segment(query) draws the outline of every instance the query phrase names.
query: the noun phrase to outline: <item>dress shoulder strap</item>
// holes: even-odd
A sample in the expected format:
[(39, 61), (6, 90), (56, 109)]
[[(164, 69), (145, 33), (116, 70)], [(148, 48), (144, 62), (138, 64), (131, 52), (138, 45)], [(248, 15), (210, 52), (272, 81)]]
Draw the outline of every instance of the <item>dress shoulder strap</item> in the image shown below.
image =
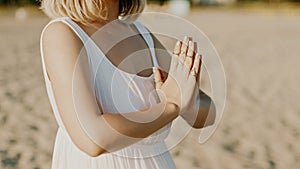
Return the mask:
[(73, 21), (68, 17), (60, 17), (58, 18), (52, 19), (44, 28), (44, 29), (49, 25), (54, 22), (60, 21), (68, 25), (81, 40), (83, 43), (87, 41), (88, 39), (88, 35)]
[(86, 32), (76, 23), (71, 19), (69, 17), (65, 17), (64, 22), (68, 24), (79, 37), (82, 41), (84, 43), (85, 43), (90, 39)]
[(152, 56), (152, 60), (154, 67), (159, 67), (159, 66), (156, 56), (154, 42), (151, 34), (147, 28), (139, 22), (137, 21), (135, 22), (134, 23), (134, 24), (140, 33), (143, 37), (147, 44), (150, 50), (151, 56)]

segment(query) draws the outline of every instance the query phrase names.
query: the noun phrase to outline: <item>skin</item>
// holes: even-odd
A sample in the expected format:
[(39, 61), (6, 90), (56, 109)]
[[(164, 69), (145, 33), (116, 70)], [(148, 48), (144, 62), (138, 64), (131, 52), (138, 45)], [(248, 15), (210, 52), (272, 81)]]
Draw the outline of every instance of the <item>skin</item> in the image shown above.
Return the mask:
[[(192, 101), (194, 105), (189, 106), (191, 107), (196, 106), (197, 111), (187, 110), (179, 115), (191, 126), (194, 128), (199, 129), (203, 128), (207, 126), (213, 125), (215, 120), (216, 114), (215, 106), (213, 102), (209, 96), (204, 92), (200, 89), (200, 72), (199, 70), (198, 75), (196, 80), (197, 84), (194, 89), (194, 93), (199, 95), (194, 97), (199, 97), (200, 99), (200, 104), (195, 102), (197, 101), (195, 100)], [(181, 56), (179, 55), (177, 56), (180, 61), (183, 62), (187, 65), (187, 68), (192, 68), (192, 64), (193, 60), (190, 58), (185, 56), (190, 55), (191, 55), (192, 52), (194, 57), (195, 55), (196, 49), (196, 45), (195, 41), (193, 47), (192, 47), (188, 45), (184, 46), (184, 44), (188, 44), (188, 42), (192, 43), (191, 37), (184, 37), (186, 38), (182, 41), (178, 41), (180, 42), (180, 51), (175, 51), (179, 54), (181, 50), (186, 50), (186, 54)], [(161, 81), (164, 83), (167, 78), (168, 78), (169, 74), (168, 72), (162, 71), (165, 70), (171, 71), (170, 70), (171, 57), (160, 56), (158, 55), (157, 57), (160, 64), (163, 70), (160, 69), (158, 71), (159, 73), (155, 76), (157, 80), (157, 81)], [(159, 40), (153, 36), (155, 42), (155, 46), (158, 48), (165, 50), (165, 46), (163, 46)], [(169, 41), (163, 44), (170, 45)], [(201, 61), (199, 67), (201, 68)], [(171, 45), (174, 45), (172, 42)], [(189, 49), (193, 49), (194, 50), (189, 50)]]
[[(195, 86), (195, 93), (199, 93), (199, 95), (201, 103), (195, 103), (197, 107), (197, 112), (192, 111), (188, 111), (184, 113), (181, 114), (181, 116), (188, 124), (194, 128), (199, 129), (209, 126), (214, 124), (216, 116), (216, 111), (215, 106), (211, 98), (205, 92), (200, 89), (200, 71), (197, 77), (197, 86)], [(162, 53), (157, 53), (157, 57), (159, 64), (160, 65), (162, 69), (159, 70), (160, 76), (156, 77), (160, 80), (164, 82), (166, 78), (167, 80), (169, 69), (170, 71), (171, 56), (167, 57), (163, 55), (159, 55)], [(166, 48), (171, 48), (175, 45), (172, 42), (161, 39), (163, 41), (159, 41), (153, 34), (152, 36), (154, 40), (155, 47), (159, 49), (166, 50)], [(185, 44), (193, 38), (190, 37), (186, 37), (187, 39), (180, 42), (181, 44)], [(180, 61), (184, 62), (187, 57), (185, 56), (189, 54), (187, 52), (186, 55), (179, 57)], [(191, 67), (191, 60), (187, 60), (187, 67)], [(196, 52), (196, 46), (198, 45), (194, 41), (195, 45), (194, 52)], [(189, 46), (186, 46), (186, 49), (189, 49)], [(162, 70), (168, 70), (168, 72), (164, 71)], [(200, 69), (201, 67), (201, 62), (200, 64)]]
[[(43, 39), (42, 43), (45, 62), (56, 102), (61, 118), (67, 131), (75, 145), (89, 156), (96, 157), (108, 151), (104, 148), (110, 147), (110, 151), (114, 151), (125, 147), (135, 142), (131, 142), (124, 144), (121, 142), (123, 138), (112, 134), (109, 130), (111, 129), (104, 124), (108, 124), (113, 128), (122, 134), (136, 138), (145, 138), (172, 121), (178, 116), (178, 108), (174, 103), (162, 102), (147, 109), (128, 113), (129, 116), (133, 116), (137, 118), (143, 118), (148, 119), (150, 115), (154, 115), (158, 112), (162, 112), (156, 119), (148, 123), (137, 123), (127, 119), (120, 115), (113, 112), (101, 112), (93, 94), (93, 90), (87, 79), (90, 73), (86, 73), (87, 61), (80, 64), (83, 64), (76, 68), (75, 78), (73, 75), (74, 68), (80, 51), (82, 47), (82, 43), (70, 28), (61, 22), (57, 22), (48, 26), (43, 35)], [(100, 134), (95, 137), (102, 147), (95, 143), (83, 130), (77, 117), (76, 111), (85, 112), (90, 125), (94, 127), (94, 131)], [(76, 97), (81, 98), (80, 107), (75, 109), (74, 105), (77, 104), (73, 98), (73, 93), (72, 88), (73, 82), (77, 85), (76, 88), (80, 88), (80, 92), (76, 93)], [(57, 41), (57, 37), (61, 37), (59, 41)]]
[[(95, 131), (101, 133), (98, 139), (101, 141), (101, 146), (91, 139), (82, 128), (77, 118), (74, 104), (72, 89), (73, 71), (80, 52), (83, 46), (82, 42), (74, 32), (64, 23), (57, 22), (48, 26), (45, 30), (42, 39), (43, 52), (48, 76), (50, 80), (57, 106), (62, 120), (67, 131), (75, 145), (81, 150), (91, 157), (95, 157), (108, 152), (104, 147), (109, 147), (111, 152), (125, 147), (135, 142), (130, 142), (122, 143), (122, 138), (107, 132), (105, 124), (108, 123), (112, 128), (125, 135), (141, 139), (147, 137), (175, 119), (180, 115), (191, 125), (196, 128), (200, 128), (213, 123), (213, 118), (206, 123), (208, 111), (212, 100), (205, 94), (201, 94), (201, 102), (206, 103), (201, 105), (196, 119), (190, 119), (188, 108), (189, 104), (179, 108), (179, 101), (173, 101), (177, 99), (176, 95), (166, 95), (165, 99), (161, 99), (161, 103), (152, 106), (144, 110), (128, 113), (129, 116), (145, 119), (150, 118), (158, 112), (162, 112), (156, 119), (148, 123), (139, 123), (128, 120), (121, 115), (110, 112), (103, 113), (94, 97), (92, 88), (87, 79), (89, 74), (86, 69), (88, 63), (87, 60), (83, 60), (76, 77), (74, 77), (81, 90), (77, 96), (82, 98), (81, 107), (80, 111), (87, 112), (87, 116), (91, 119), (90, 123), (95, 126)], [(186, 73), (185, 75), (169, 78), (168, 74), (164, 74), (165, 79), (163, 84), (159, 85), (164, 89), (155, 86), (165, 93), (171, 93), (170, 91), (178, 90), (184, 86), (176, 86), (174, 79), (179, 81), (183, 79), (192, 78), (190, 74)], [(109, 20), (115, 20), (118, 15), (116, 8), (118, 1), (111, 1), (108, 6), (109, 16)], [(99, 28), (106, 23), (96, 23), (93, 27), (86, 26), (78, 23), (84, 31), (91, 35), (97, 30), (95, 27)], [(112, 52), (106, 57), (111, 58), (120, 58), (114, 61), (115, 66), (123, 60), (120, 53)], [(191, 93), (192, 89), (198, 88), (197, 83), (192, 83), (189, 87), (185, 86), (182, 92)], [(173, 68), (171, 69), (179, 74), (182, 73), (182, 69)], [(149, 76), (149, 70), (140, 73), (141, 76)], [(193, 95), (187, 97), (188, 99), (187, 103), (192, 103)], [(131, 40), (137, 42), (142, 41), (141, 37)], [(181, 109), (186, 109), (186, 113), (181, 113)], [(158, 70), (154, 76), (157, 77)], [(58, 42), (57, 37), (61, 37)], [(118, 50), (123, 52), (123, 49)], [(199, 64), (198, 69), (201, 69)], [(190, 71), (187, 68), (186, 72)]]

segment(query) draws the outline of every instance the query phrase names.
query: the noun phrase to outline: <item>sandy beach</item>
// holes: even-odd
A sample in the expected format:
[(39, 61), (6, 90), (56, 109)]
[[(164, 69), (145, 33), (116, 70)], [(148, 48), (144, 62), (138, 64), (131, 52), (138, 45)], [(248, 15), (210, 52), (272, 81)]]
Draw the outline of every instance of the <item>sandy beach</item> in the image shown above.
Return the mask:
[[(300, 169), (300, 163), (300, 91), (299, 87), (300, 79), (300, 9), (275, 9), (271, 10), (255, 9), (200, 9), (192, 9), (187, 19), (203, 31), (210, 39), (215, 46), (220, 55), (225, 71), (227, 83), (227, 98), (225, 110), (222, 120), (213, 136), (204, 144), (198, 144), (199, 130), (193, 130), (181, 143), (170, 151), (179, 169)], [(29, 12), (28, 17), (25, 21), (14, 20), (14, 12), (0, 11), (0, 18), (0, 154), (0, 169), (49, 169), (51, 165), (51, 159), (57, 125), (48, 100), (42, 72), (39, 48), (39, 38), (42, 29), (50, 19), (38, 12)], [(154, 10), (164, 10), (156, 8)]]

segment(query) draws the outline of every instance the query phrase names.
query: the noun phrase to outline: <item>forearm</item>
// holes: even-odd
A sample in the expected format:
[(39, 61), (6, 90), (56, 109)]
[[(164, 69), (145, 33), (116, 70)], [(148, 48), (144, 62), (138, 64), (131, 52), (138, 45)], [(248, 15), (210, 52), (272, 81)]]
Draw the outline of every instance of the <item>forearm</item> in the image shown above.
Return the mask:
[(203, 128), (214, 124), (215, 119), (216, 115), (215, 106), (211, 98), (206, 94), (203, 91), (199, 90), (199, 96), (198, 96), (196, 104), (197, 104), (198, 108), (196, 112), (187, 112), (181, 115), (188, 123), (190, 125), (195, 128)]
[[(124, 114), (114, 113), (105, 113), (99, 116), (98, 123), (101, 129), (105, 128), (110, 127), (109, 131), (103, 132), (101, 134), (101, 138), (98, 140), (100, 145), (99, 146), (105, 149), (109, 149), (108, 152), (115, 151), (121, 149), (142, 139), (143, 138), (147, 137), (163, 127), (175, 119), (178, 115), (179, 111), (179, 107), (173, 104), (169, 103), (162, 103), (162, 102), (144, 110)], [(103, 128), (103, 124), (109, 125)], [(117, 131), (120, 134), (116, 134)]]
[(148, 136), (164, 126), (176, 118), (179, 110), (178, 110), (177, 106), (171, 103), (163, 103), (161, 102), (149, 108), (139, 111), (122, 114), (106, 113), (101, 116), (104, 120), (110, 124), (113, 128), (124, 135), (136, 138), (144, 138)]

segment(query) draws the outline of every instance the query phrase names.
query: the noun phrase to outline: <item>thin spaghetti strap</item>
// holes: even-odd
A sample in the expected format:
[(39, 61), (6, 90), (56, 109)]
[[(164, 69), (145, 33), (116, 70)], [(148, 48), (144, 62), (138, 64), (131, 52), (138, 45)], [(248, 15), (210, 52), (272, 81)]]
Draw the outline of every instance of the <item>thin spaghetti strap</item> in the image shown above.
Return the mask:
[(94, 72), (96, 72), (97, 69), (101, 60), (104, 57), (99, 57), (99, 54), (95, 55), (94, 53), (97, 52), (99, 53), (100, 51), (100, 56), (104, 55), (102, 51), (100, 49), (88, 35), (78, 24), (73, 21), (68, 17), (62, 17), (50, 21), (44, 28), (41, 35), (40, 44), (41, 53), (43, 68), (44, 73), (48, 80), (46, 80), (50, 82), (50, 80), (47, 73), (46, 68), (44, 61), (42, 45), (42, 39), (44, 30), (52, 23), (55, 22), (60, 21), (63, 23), (64, 23), (73, 30), (73, 31), (79, 38), (82, 42), (88, 53), (89, 63), (89, 64), (93, 70), (93, 71), (91, 71), (94, 78)]
[(152, 37), (149, 31), (139, 22), (134, 22), (134, 24), (145, 40), (150, 50), (151, 56), (152, 56), (152, 60), (154, 67), (159, 67), (159, 66), (156, 56), (154, 42)]
[(82, 41), (84, 43), (86, 43), (90, 38), (86, 32), (76, 23), (68, 17), (65, 17), (65, 20), (71, 28), (75, 31)]

